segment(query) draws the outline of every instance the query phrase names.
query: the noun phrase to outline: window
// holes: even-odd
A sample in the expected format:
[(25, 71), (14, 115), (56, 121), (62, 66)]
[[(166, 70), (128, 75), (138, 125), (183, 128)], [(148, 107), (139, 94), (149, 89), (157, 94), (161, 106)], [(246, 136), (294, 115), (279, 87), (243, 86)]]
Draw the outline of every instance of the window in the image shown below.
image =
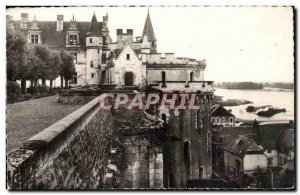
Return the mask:
[(225, 117), (222, 117), (222, 122), (225, 122)]
[(212, 118), (212, 123), (215, 123), (215, 118)]
[(102, 60), (102, 64), (105, 64), (106, 62), (106, 54), (102, 54), (101, 58)]
[(235, 160), (235, 168), (239, 170), (241, 169), (241, 162), (239, 160)]
[(268, 162), (268, 166), (271, 166), (272, 164), (272, 158), (268, 158), (267, 160)]
[(155, 42), (152, 42), (152, 47), (155, 47)]
[(220, 118), (218, 116), (216, 119), (217, 124), (218, 123), (220, 123)]
[(91, 77), (94, 78), (94, 73), (91, 73)]
[(162, 114), (161, 117), (165, 124), (167, 122), (166, 118), (166, 114)]
[(97, 51), (98, 55), (100, 53), (100, 49), (98, 49)]
[(230, 123), (233, 123), (233, 117), (230, 117)]
[(38, 43), (38, 35), (31, 35), (31, 43), (36, 44)]
[(75, 73), (72, 77), (72, 83), (77, 84), (77, 73)]
[(93, 61), (90, 62), (90, 66), (92, 69), (93, 65)]
[(166, 84), (166, 72), (164, 71), (161, 72), (162, 82), (163, 86), (167, 85)]
[(77, 62), (77, 53), (71, 53), (73, 56), (73, 60), (76, 65)]
[(70, 35), (69, 38), (69, 44), (72, 45), (76, 45), (77, 43), (77, 35)]
[(129, 60), (130, 60), (130, 54), (127, 54), (126, 59)]
[(190, 75), (190, 80), (191, 82), (194, 81), (194, 72), (191, 72)]
[(92, 43), (92, 38), (89, 39), (90, 43)]
[(185, 166), (186, 174), (189, 179), (190, 175), (190, 145), (189, 141), (185, 141), (184, 144), (184, 162)]

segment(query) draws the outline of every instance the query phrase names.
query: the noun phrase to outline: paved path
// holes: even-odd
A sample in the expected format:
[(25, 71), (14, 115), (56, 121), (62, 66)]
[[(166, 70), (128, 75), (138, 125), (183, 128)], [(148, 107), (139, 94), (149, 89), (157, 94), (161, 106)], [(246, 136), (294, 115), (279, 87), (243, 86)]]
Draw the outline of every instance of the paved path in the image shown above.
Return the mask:
[(83, 105), (65, 105), (57, 103), (57, 95), (53, 96), (37, 99), (30, 100), (7, 105), (6, 129), (7, 141), (7, 152), (18, 147), (25, 141), (37, 133), (66, 116), (75, 110), (81, 107)]

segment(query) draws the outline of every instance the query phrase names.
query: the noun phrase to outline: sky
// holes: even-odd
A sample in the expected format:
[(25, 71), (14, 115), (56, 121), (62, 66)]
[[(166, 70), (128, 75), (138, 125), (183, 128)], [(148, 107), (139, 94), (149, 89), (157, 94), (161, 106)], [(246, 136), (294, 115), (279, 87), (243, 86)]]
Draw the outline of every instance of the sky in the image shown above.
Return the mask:
[[(149, 10), (157, 41), (157, 48), (159, 53), (163, 53), (174, 52), (176, 57), (187, 57), (199, 59), (199, 60), (206, 59), (207, 65), (205, 72), (205, 80), (211, 80), (217, 82), (254, 81), (255, 82), (294, 82), (294, 61), (293, 18), (293, 10), (289, 7), (181, 7), (168, 6), (170, 7), (150, 7)], [(13, 8), (7, 9), (7, 14), (13, 16), (13, 20), (20, 20), (21, 12), (29, 13), (29, 20), (32, 20), (35, 14), (38, 21), (56, 21), (56, 14), (63, 14), (65, 22), (71, 20), (73, 13), (76, 21), (90, 21), (95, 11), (98, 21), (102, 21), (102, 17), (108, 13), (109, 19), (108, 23), (111, 38), (116, 41), (116, 29), (134, 29), (134, 36), (141, 36), (147, 13), (148, 7), (72, 7), (26, 8), (22, 8)]]

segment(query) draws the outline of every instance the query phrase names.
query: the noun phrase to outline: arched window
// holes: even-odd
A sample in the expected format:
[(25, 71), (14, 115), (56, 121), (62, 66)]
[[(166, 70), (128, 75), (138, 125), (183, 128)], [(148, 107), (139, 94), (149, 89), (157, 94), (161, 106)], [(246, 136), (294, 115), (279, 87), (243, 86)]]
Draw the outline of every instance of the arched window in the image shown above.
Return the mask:
[(190, 75), (190, 81), (194, 81), (194, 72), (191, 72)]
[(166, 114), (162, 114), (161, 117), (165, 124), (167, 122), (166, 118)]
[(166, 83), (166, 73), (167, 72), (163, 71), (161, 73), (162, 80), (162, 84), (165, 85)]
[(133, 73), (131, 72), (126, 72), (125, 75), (125, 86), (132, 86), (133, 84)]
[(204, 168), (201, 166), (199, 169), (199, 179), (204, 179)]
[(184, 144), (184, 161), (185, 167), (187, 178), (191, 177), (190, 176), (190, 143), (189, 141), (185, 141)]

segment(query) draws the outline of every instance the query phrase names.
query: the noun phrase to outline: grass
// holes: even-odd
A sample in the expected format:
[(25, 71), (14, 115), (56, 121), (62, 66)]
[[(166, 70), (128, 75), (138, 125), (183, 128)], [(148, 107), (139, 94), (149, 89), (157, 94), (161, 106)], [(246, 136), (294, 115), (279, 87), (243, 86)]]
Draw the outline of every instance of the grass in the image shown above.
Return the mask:
[(7, 105), (6, 127), (7, 145), (7, 150), (8, 152), (22, 145), (22, 143), (34, 135), (58, 121), (69, 114), (82, 106), (83, 105), (65, 105), (57, 103), (57, 96), (44, 97), (46, 98), (34, 99), (30, 100)]

